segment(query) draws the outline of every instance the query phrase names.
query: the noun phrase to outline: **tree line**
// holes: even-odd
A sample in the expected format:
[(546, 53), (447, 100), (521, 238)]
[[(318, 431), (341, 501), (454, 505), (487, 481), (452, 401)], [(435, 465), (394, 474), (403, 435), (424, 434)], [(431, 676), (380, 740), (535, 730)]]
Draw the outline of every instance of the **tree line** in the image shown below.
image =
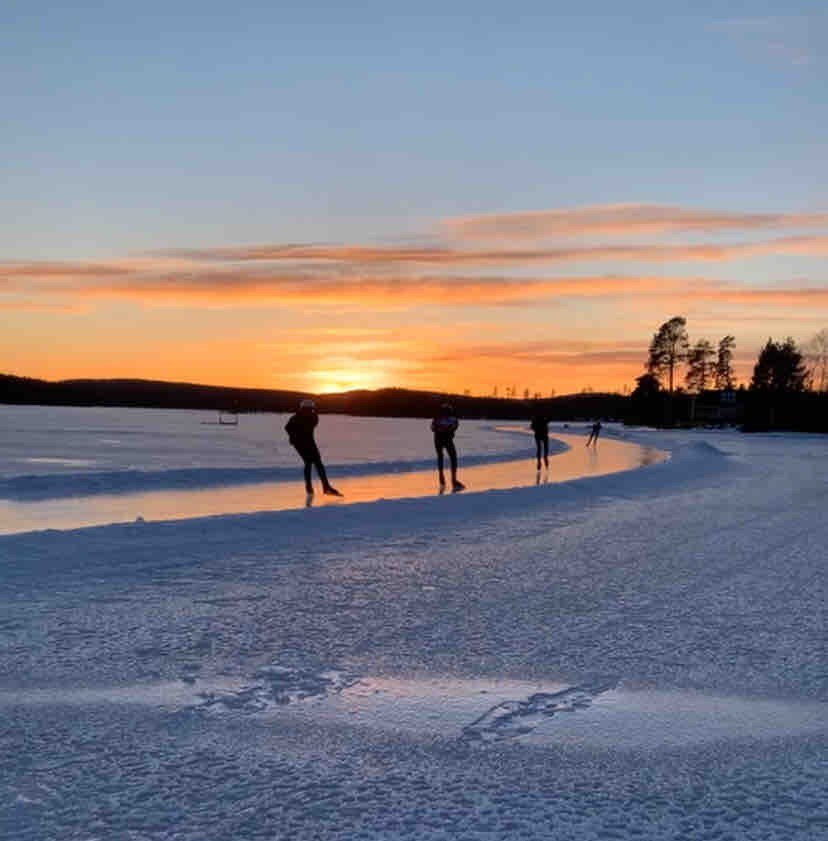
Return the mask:
[[(828, 329), (821, 330), (801, 349), (791, 336), (779, 342), (769, 338), (758, 354), (748, 386), (741, 384), (736, 395), (737, 380), (733, 365), (735, 338), (731, 335), (723, 336), (715, 346), (705, 337), (691, 344), (685, 317), (675, 316), (663, 323), (653, 335), (644, 365), (645, 373), (638, 377), (631, 398), (633, 405), (631, 415), (650, 423), (668, 425), (697, 421), (697, 406), (701, 405), (703, 418), (738, 419), (748, 428), (828, 429), (826, 406), (828, 402)], [(711, 400), (732, 403), (730, 411), (710, 412)], [(684, 369), (683, 386), (676, 384), (682, 365)]]
[[(735, 339), (731, 334), (722, 337), (715, 348), (708, 339), (699, 339), (691, 346), (685, 317), (675, 316), (662, 324), (652, 337), (645, 366), (647, 373), (636, 379), (637, 383), (650, 390), (666, 388), (669, 393), (675, 393), (675, 373), (680, 364), (686, 364), (684, 380), (687, 391), (700, 394), (710, 388), (721, 390), (735, 388), (736, 382), (733, 366)], [(808, 390), (823, 392), (828, 391), (828, 329), (822, 329), (801, 349), (791, 336), (778, 342), (770, 338), (760, 352), (754, 367), (749, 389), (754, 390), (769, 390), (779, 392), (798, 392)]]

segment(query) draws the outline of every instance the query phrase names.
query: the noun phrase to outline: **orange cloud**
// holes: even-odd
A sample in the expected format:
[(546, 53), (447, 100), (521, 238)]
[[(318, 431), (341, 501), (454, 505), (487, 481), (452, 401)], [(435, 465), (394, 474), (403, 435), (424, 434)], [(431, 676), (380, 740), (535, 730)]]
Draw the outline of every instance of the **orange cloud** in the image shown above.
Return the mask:
[(725, 261), (770, 254), (786, 254), (808, 256), (828, 256), (828, 234), (779, 238), (765, 241), (728, 244), (699, 243), (695, 244), (605, 244), (565, 247), (547, 247), (528, 249), (462, 249), (439, 246), (402, 247), (398, 246), (314, 245), (266, 245), (234, 249), (215, 249), (177, 252), (178, 256), (195, 262), (324, 263), (343, 268), (360, 266), (387, 267), (404, 265), (481, 266), (547, 264), (571, 262), (617, 261), (670, 262), (699, 261)]
[(129, 273), (133, 270), (117, 262), (86, 263), (52, 262), (33, 261), (35, 262), (0, 262), (0, 279), (7, 282), (13, 278), (41, 278), (64, 279), (104, 277)]
[[(26, 297), (40, 294), (127, 298), (163, 302), (198, 302), (225, 306), (266, 302), (281, 304), (304, 303), (374, 304), (395, 307), (432, 303), (445, 304), (465, 303), (504, 304), (551, 297), (676, 292), (682, 288), (704, 289), (713, 283), (702, 279), (634, 277), (608, 274), (585, 277), (541, 278), (481, 275), (424, 275), (416, 270), (422, 265), (439, 266), (448, 271), (461, 267), (485, 270), (502, 264), (521, 270), (532, 264), (599, 261), (716, 262), (773, 254), (828, 256), (828, 234), (732, 244), (686, 244), (600, 245), (566, 248), (515, 249), (456, 249), (436, 247), (281, 246), (190, 252), (188, 256), (150, 258), (92, 263), (0, 263), (0, 289)], [(813, 290), (801, 294), (813, 299)]]
[(716, 287), (710, 287), (698, 293), (691, 292), (689, 296), (712, 301), (721, 301), (748, 304), (766, 304), (810, 307), (828, 306), (828, 286), (792, 288), (788, 287), (776, 288), (744, 288), (723, 285)]
[(459, 344), (448, 351), (433, 354), (430, 358), (433, 362), (454, 362), (467, 361), (473, 358), (507, 360), (538, 363), (549, 362), (584, 364), (588, 362), (603, 363), (610, 361), (621, 363), (638, 362), (642, 359), (642, 342), (587, 342), (567, 340), (536, 340), (519, 342), (498, 342), (482, 344)]
[(174, 257), (149, 256), (96, 261), (73, 262), (69, 261), (0, 261), (0, 281), (20, 280), (29, 278), (59, 281), (69, 281), (86, 278), (107, 278), (115, 276), (139, 275), (143, 273), (187, 268), (192, 262)]
[(828, 227), (828, 213), (750, 213), (710, 211), (656, 204), (614, 204), (574, 208), (468, 216), (444, 220), (439, 229), (450, 237), (463, 240), (539, 240), (548, 238), (593, 235), (658, 235), (680, 232), (702, 232), (709, 233), (738, 230), (754, 230), (816, 228)]
[(749, 287), (703, 277), (602, 275), (550, 277), (386, 273), (346, 271), (309, 267), (281, 271), (256, 265), (217, 266), (191, 263), (184, 269), (157, 271), (150, 262), (128, 267), (118, 263), (108, 275), (105, 264), (73, 265), (48, 264), (44, 273), (39, 273), (40, 263), (7, 265), (1, 280), (12, 297), (3, 301), (3, 307), (32, 306), (33, 301), (60, 298), (76, 303), (85, 299), (128, 299), (150, 304), (190, 306), (245, 307), (261, 305), (282, 306), (345, 306), (362, 310), (394, 310), (428, 306), (506, 306), (580, 298), (645, 297), (652, 301), (666, 296), (677, 301), (728, 301), (746, 304), (783, 304), (802, 307), (821, 307), (828, 301), (828, 285)]
[(27, 274), (15, 280), (30, 292), (49, 293), (97, 298), (126, 298), (151, 302), (189, 304), (197, 303), (227, 306), (266, 303), (285, 305), (359, 305), (363, 307), (400, 308), (425, 305), (501, 305), (561, 297), (588, 297), (678, 292), (686, 286), (687, 279), (663, 277), (632, 277), (608, 275), (582, 277), (530, 278), (475, 276), (393, 275), (389, 276), (341, 274), (333, 277), (325, 273), (280, 273), (242, 267), (221, 270), (201, 266), (190, 271), (161, 274), (138, 274), (90, 279), (57, 275), (41, 277)]
[(0, 310), (9, 311), (21, 311), (44, 312), (52, 311), (59, 312), (79, 312), (80, 308), (76, 303), (68, 302), (60, 302), (37, 299), (14, 297), (13, 298), (5, 299), (0, 298)]

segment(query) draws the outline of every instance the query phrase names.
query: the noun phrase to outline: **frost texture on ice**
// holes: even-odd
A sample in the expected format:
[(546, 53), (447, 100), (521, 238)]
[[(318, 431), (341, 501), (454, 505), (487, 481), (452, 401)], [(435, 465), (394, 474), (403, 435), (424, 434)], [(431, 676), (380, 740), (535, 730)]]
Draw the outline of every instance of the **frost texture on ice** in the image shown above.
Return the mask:
[[(608, 434), (671, 451), (671, 461), (638, 471), (514, 490), (336, 508), (0, 536), (0, 826), (11, 841), (130, 839), (145, 841), (470, 839), (651, 839), (813, 841), (828, 834), (825, 547), (828, 543), (828, 442), (821, 437), (609, 429)], [(79, 410), (72, 435), (97, 444), (67, 452), (56, 433), (69, 424), (56, 409), (34, 458), (83, 459), (105, 439), (122, 442), (114, 469), (127, 469), (142, 451), (136, 416), (89, 425)], [(167, 435), (181, 434), (181, 448), (133, 466), (154, 469), (186, 469), (190, 434), (180, 417), (163, 415)], [(365, 461), (386, 459), (415, 427), (387, 427)], [(0, 465), (19, 456), (4, 409)], [(247, 442), (238, 466), (257, 467), (256, 447)], [(215, 468), (231, 467), (232, 448), (224, 438)], [(42, 462), (39, 468), (78, 473), (78, 466)]]

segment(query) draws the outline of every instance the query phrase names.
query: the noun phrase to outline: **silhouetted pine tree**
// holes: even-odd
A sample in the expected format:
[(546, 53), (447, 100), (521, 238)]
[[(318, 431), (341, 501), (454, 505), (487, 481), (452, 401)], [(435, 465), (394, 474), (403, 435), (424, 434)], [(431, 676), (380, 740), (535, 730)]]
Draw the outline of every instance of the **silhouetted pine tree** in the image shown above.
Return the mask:
[(689, 344), (685, 318), (677, 316), (662, 324), (653, 337), (649, 347), (649, 353), (646, 366), (649, 373), (655, 376), (661, 381), (666, 374), (668, 382), (668, 390), (672, 395), (674, 388), (674, 372), (677, 365), (686, 358)]
[(762, 350), (755, 365), (750, 388), (754, 390), (776, 392), (797, 392), (805, 390), (807, 373), (803, 357), (792, 338), (788, 337), (784, 342), (779, 343), (773, 342), (770, 338)]
[(727, 335), (719, 341), (717, 352), (717, 358), (715, 366), (715, 387), (720, 390), (725, 389), (732, 389), (735, 384), (735, 378), (732, 365), (733, 351), (735, 344), (735, 338), (731, 335)]

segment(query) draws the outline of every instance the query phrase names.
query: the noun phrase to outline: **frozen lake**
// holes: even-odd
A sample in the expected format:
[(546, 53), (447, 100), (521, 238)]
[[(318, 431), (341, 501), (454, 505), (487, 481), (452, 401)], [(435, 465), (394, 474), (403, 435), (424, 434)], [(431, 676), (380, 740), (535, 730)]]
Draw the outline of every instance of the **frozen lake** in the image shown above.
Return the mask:
[[(826, 835), (828, 708), (825, 596), (828, 492), (828, 441), (820, 437), (612, 429), (598, 446), (598, 462), (616, 446), (633, 454), (669, 452), (666, 462), (535, 485), (530, 438), (466, 422), (459, 443), (469, 477), (503, 470), (521, 486), (439, 497), (435, 494), (430, 435), (425, 422), (321, 419), (322, 453), (354, 489), (385, 480), (432, 483), (426, 495), (346, 505), (0, 535), (0, 825), (13, 841), (101, 840), (348, 839), (745, 839), (811, 841)], [(301, 487), (277, 418), (262, 415), (234, 440), (190, 414), (107, 411), (2, 409), (0, 496), (15, 506), (96, 505), (109, 496), (217, 494)], [(575, 427), (570, 449), (551, 458), (550, 478), (561, 479), (560, 460), (589, 458)]]
[[(302, 486), (300, 461), (282, 432), (287, 415), (243, 415), (238, 426), (220, 426), (213, 413), (134, 410), (8, 407), (0, 458), (0, 534), (50, 528), (65, 529), (124, 522), (170, 520), (224, 514), (282, 510), (439, 495), (428, 421), (323, 416), (319, 435), (331, 478), (344, 495), (342, 499), (317, 495), (308, 500)], [(461, 457), (461, 475), (470, 493), (559, 482), (633, 469), (663, 461), (667, 453), (605, 436), (596, 447), (586, 447), (583, 435), (552, 429), (550, 469), (535, 470), (534, 441), (526, 425), (465, 421), (457, 439)]]

